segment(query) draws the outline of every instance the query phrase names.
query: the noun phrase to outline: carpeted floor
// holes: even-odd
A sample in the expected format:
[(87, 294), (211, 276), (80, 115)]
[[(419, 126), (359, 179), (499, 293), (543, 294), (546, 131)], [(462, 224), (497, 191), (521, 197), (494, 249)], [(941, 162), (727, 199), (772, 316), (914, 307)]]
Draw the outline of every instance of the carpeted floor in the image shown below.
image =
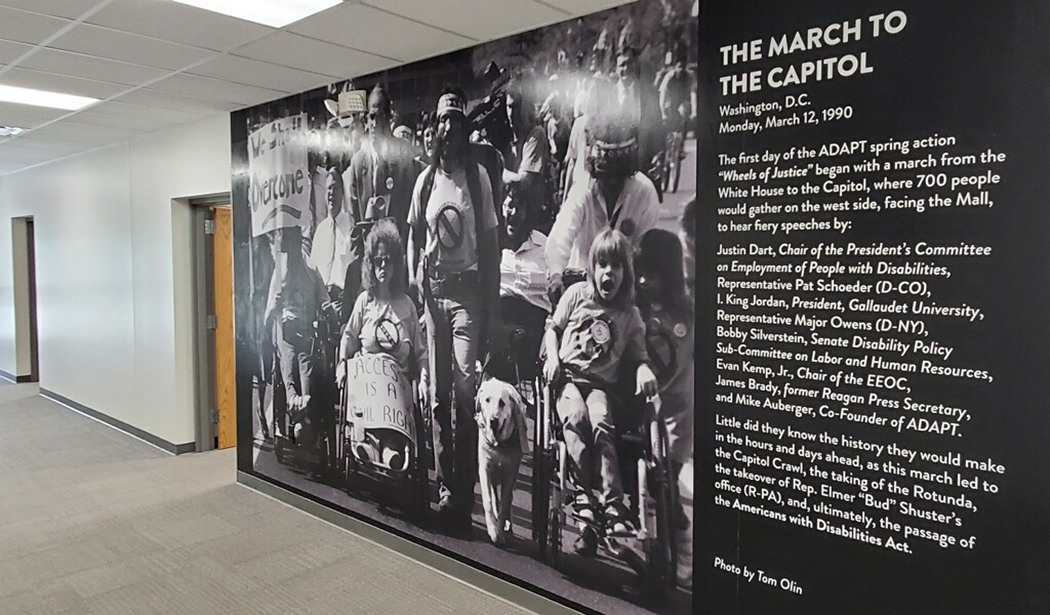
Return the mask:
[(511, 615), (525, 611), (387, 550), (235, 484), (235, 458), (233, 450), (174, 457), (38, 396), (36, 385), (1, 384), (0, 389), (0, 613), (57, 614), (189, 613), (300, 614), (476, 614)]

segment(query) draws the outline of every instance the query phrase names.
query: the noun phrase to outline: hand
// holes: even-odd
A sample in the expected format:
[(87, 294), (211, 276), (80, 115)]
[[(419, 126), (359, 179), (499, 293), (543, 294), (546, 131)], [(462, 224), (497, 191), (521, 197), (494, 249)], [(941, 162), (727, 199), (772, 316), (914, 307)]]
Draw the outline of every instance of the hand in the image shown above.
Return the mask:
[(429, 397), (429, 377), (426, 369), (422, 369), (420, 372), (418, 386), (418, 395), (420, 400), (426, 401)]
[(544, 363), (543, 374), (548, 383), (553, 383), (557, 381), (559, 377), (561, 369), (560, 361), (557, 356), (548, 356), (546, 361)]
[(564, 291), (564, 286), (561, 272), (550, 272), (548, 275), (548, 295), (553, 305), (557, 305)]
[(346, 377), (346, 365), (344, 361), (338, 361), (336, 368), (336, 380), (337, 386), (341, 388), (345, 385)]
[(643, 395), (648, 399), (656, 395), (658, 388), (658, 383), (655, 376), (649, 367), (645, 364), (641, 364), (638, 368), (636, 378), (637, 387), (636, 392), (637, 395)]

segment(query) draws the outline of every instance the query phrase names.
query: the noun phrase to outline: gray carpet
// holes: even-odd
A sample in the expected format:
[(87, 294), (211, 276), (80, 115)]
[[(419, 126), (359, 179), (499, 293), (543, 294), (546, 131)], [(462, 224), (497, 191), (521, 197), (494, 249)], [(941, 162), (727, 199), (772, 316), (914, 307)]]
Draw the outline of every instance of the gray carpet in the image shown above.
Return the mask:
[(35, 385), (1, 384), (0, 389), (0, 613), (55, 614), (191, 613), (300, 614), (472, 614), (513, 615), (524, 611), (387, 550), (235, 484), (235, 456), (233, 450), (174, 457), (38, 396)]

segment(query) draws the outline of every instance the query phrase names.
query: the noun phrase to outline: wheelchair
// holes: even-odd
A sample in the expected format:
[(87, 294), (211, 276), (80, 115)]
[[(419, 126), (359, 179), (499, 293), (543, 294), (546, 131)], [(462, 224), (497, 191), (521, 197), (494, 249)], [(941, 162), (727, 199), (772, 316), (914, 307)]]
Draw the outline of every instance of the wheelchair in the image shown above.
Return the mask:
[(678, 495), (668, 448), (668, 437), (663, 420), (658, 417), (654, 403), (627, 396), (610, 396), (611, 409), (617, 426), (616, 443), (624, 491), (630, 498), (630, 518), (636, 529), (628, 534), (612, 534), (603, 527), (585, 522), (574, 515), (571, 506), (574, 490), (566, 447), (562, 434), (562, 425), (555, 407), (557, 392), (555, 385), (544, 381), (535, 432), (533, 457), (535, 465), (532, 518), (533, 535), (542, 561), (555, 568), (559, 567), (563, 553), (563, 538), (568, 521), (589, 525), (598, 532), (600, 549), (627, 563), (639, 576), (639, 588), (644, 601), (654, 603), (663, 602), (675, 588), (678, 549), (673, 521)]
[(278, 463), (321, 478), (330, 479), (334, 468), (335, 448), (333, 412), (333, 387), (329, 384), (334, 381), (327, 372), (334, 350), (329, 344), (330, 332), (326, 321), (322, 319), (313, 323), (308, 359), (312, 364), (312, 376), (315, 391), (314, 398), (306, 408), (293, 408), (289, 405), (288, 392), (281, 373), (280, 356), (275, 356), (272, 364), (273, 406), (272, 428), (274, 453)]
[(344, 488), (350, 495), (357, 495), (362, 479), (369, 481), (373, 489), (395, 497), (408, 517), (418, 524), (422, 524), (430, 507), (429, 477), (430, 459), (428, 444), (430, 438), (423, 412), (424, 403), (415, 397), (415, 386), (392, 357), (384, 354), (363, 354), (344, 361), (346, 380), (340, 391), (335, 423), (335, 456)]

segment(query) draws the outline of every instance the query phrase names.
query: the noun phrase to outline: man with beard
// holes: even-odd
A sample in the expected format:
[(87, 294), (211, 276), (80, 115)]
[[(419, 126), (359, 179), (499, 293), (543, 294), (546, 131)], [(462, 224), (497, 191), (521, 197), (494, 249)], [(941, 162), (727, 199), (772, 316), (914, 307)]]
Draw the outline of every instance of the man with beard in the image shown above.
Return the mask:
[[(409, 266), (412, 285), (418, 286), (424, 299), (433, 410), (433, 439), (440, 499), (438, 509), (446, 527), (454, 531), (469, 531), (477, 472), (477, 427), (474, 419), (476, 368), (483, 331), (498, 329), (499, 263), (497, 223), (491, 185), (484, 168), (472, 159), (469, 146), (465, 95), (457, 88), (447, 88), (438, 99), (433, 163), (416, 180), (409, 215)], [(452, 429), (452, 405), (456, 413), (455, 434)]]
[(587, 150), (585, 156), (587, 179), (573, 184), (556, 219), (547, 243), (546, 254), (550, 276), (549, 285), (552, 301), (556, 303), (563, 290), (581, 279), (587, 264), (591, 245), (599, 233), (606, 228), (618, 229), (636, 250), (643, 235), (656, 226), (658, 219), (658, 196), (652, 181), (638, 170), (638, 148), (637, 133), (620, 114), (595, 116), (587, 131)]

